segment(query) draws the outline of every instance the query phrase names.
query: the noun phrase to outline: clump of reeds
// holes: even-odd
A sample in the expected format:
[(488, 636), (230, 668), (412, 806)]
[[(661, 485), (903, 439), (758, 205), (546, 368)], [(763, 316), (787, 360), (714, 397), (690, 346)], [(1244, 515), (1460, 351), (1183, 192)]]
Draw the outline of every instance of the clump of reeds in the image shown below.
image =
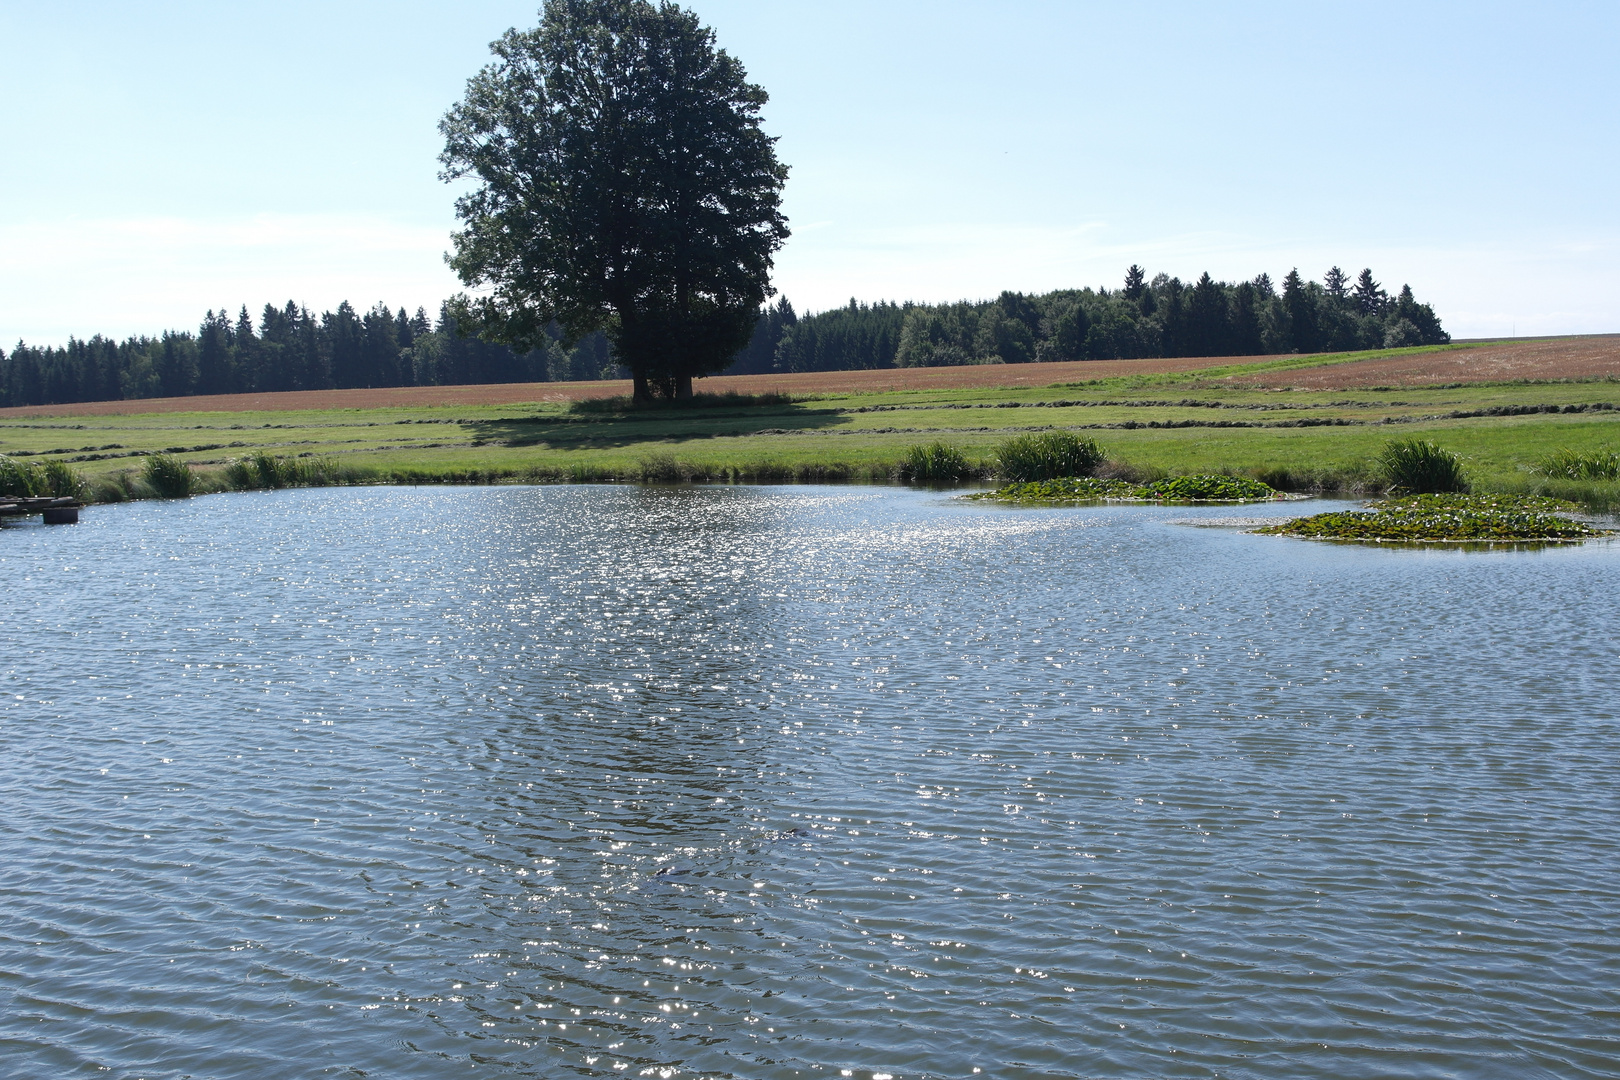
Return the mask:
[(343, 474), (335, 460), (329, 457), (298, 457), (274, 455), (261, 451), (246, 458), (234, 460), (226, 465), (225, 478), (228, 485), (235, 490), (253, 490), (332, 485), (341, 482)]
[(50, 459), (43, 462), (40, 467), (44, 482), (44, 493), (53, 497), (67, 497), (83, 499), (88, 490), (84, 477), (66, 463), (56, 459)]
[(65, 497), (82, 498), (87, 490), (83, 477), (65, 463), (56, 459), (49, 459), (42, 462), (21, 461), (8, 456), (0, 456), (0, 496), (19, 497)]
[(1556, 452), (1538, 464), (1537, 471), (1550, 478), (1574, 480), (1611, 481), (1620, 480), (1620, 454), (1612, 450), (1604, 450), (1582, 453), (1567, 448)]
[(639, 460), (637, 467), (637, 477), (642, 483), (659, 484), (673, 484), (705, 481), (712, 478), (712, 470), (703, 465), (679, 460), (669, 453), (654, 453)]
[(957, 448), (940, 440), (932, 443), (913, 445), (908, 448), (898, 470), (900, 479), (905, 483), (936, 484), (956, 484), (968, 479), (975, 471), (963, 453)]
[(1411, 439), (1390, 441), (1375, 460), (1383, 479), (1392, 492), (1415, 494), (1463, 493), (1470, 489), (1460, 456), (1427, 441)]
[(1104, 460), (1104, 452), (1093, 439), (1080, 437), (1069, 432), (1055, 431), (1013, 437), (1000, 445), (997, 452), (998, 470), (1003, 477), (1015, 483), (1033, 482), (1070, 477), (1092, 476)]
[(0, 496), (23, 497), (32, 497), (39, 494), (37, 487), (39, 480), (36, 470), (30, 462), (22, 462), (7, 456), (0, 456)]
[(1365, 463), (1327, 467), (1265, 466), (1250, 471), (1252, 477), (1279, 491), (1356, 495), (1382, 491), (1386, 485), (1381, 475), (1374, 475)]
[(183, 498), (192, 495), (196, 489), (196, 479), (189, 466), (177, 456), (165, 453), (147, 455), (142, 470), (142, 478), (159, 496), (167, 498)]
[(812, 483), (843, 483), (859, 480), (881, 482), (893, 479), (895, 467), (888, 463), (815, 462), (809, 463), (786, 463), (767, 459), (727, 464), (682, 460), (667, 452), (644, 456), (632, 467), (616, 472), (599, 468), (577, 467), (573, 477), (564, 475), (561, 479), (579, 478), (587, 481), (619, 479), (656, 484), (703, 483), (756, 483), (779, 482)]

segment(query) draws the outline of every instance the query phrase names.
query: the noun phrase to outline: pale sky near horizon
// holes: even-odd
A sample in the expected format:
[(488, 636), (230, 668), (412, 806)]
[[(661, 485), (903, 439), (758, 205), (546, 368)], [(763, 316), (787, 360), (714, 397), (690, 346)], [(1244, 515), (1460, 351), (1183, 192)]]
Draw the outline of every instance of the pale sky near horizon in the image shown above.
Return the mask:
[[(690, 5), (772, 96), (765, 121), (792, 173), (784, 201), (794, 235), (778, 256), (774, 284), (804, 313), (857, 299), (938, 301), (1118, 283), (1130, 262), (1190, 280), (1205, 270), (1224, 280), (1369, 267), (1392, 292), (1408, 281), (1457, 337), (1620, 331), (1620, 3), (1114, 4), (691, 0)], [(0, 2), (0, 346), (195, 328), (205, 309), (284, 304), (428, 307), (462, 287), (442, 261), (454, 223), (452, 190), (437, 180), (438, 122), (505, 28), (536, 23), (536, 0), (232, 3)]]

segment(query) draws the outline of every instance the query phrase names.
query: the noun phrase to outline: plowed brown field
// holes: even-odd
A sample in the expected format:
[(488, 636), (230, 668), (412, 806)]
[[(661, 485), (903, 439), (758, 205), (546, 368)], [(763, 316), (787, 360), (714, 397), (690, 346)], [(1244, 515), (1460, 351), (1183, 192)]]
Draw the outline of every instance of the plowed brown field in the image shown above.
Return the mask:
[[(126, 400), (0, 409), (0, 416), (128, 415), (140, 413), (282, 411), (454, 405), (491, 405), (579, 400), (630, 394), (629, 380), (558, 383), (526, 383), (282, 392)], [(696, 381), (698, 392), (754, 394), (777, 392), (792, 394), (875, 392), (892, 390), (1045, 386), (1053, 383), (1129, 375), (1192, 371), (1238, 363), (1280, 359), (1276, 356), (1244, 358), (1221, 357), (1049, 363), (934, 368), (912, 368), (760, 375), (717, 376)]]
[[(1227, 377), (1212, 385), (1329, 390), (1372, 387), (1620, 376), (1620, 334), (1484, 344), (1461, 350), (1335, 363), (1318, 367)], [(0, 417), (126, 415), (153, 413), (283, 411), (439, 406), (479, 406), (578, 400), (630, 394), (628, 380), (563, 383), (527, 383), (283, 392), (126, 400), (0, 409)], [(1040, 387), (1058, 383), (1134, 375), (1194, 372), (1212, 367), (1281, 360), (1287, 356), (1262, 356), (1071, 362), (934, 368), (912, 368), (711, 377), (696, 382), (700, 392), (751, 394), (774, 392), (793, 394), (882, 392), (904, 390)]]
[(1577, 379), (1620, 375), (1620, 334), (1485, 344), (1464, 350), (1372, 359), (1278, 372), (1231, 376), (1218, 381), (1217, 385), (1320, 390), (1512, 381), (1527, 379)]

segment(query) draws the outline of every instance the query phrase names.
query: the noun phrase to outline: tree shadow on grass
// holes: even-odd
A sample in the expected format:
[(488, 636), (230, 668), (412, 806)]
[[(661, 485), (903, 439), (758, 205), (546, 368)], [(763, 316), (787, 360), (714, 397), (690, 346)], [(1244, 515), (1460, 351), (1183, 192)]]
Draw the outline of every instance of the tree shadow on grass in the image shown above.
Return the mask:
[(540, 446), (551, 448), (615, 448), (647, 442), (681, 442), (719, 438), (810, 432), (851, 423), (851, 418), (837, 409), (804, 403), (786, 403), (751, 407), (713, 406), (696, 408), (673, 405), (625, 409), (621, 411), (594, 410), (547, 416), (497, 418), (462, 423), (477, 440), (513, 447)]

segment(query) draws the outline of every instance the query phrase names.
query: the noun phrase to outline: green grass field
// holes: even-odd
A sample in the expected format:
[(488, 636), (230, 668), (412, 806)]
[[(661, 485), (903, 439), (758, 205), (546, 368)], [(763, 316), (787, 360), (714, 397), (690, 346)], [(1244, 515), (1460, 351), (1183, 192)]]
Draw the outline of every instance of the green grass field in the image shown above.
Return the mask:
[(1370, 460), (1390, 438), (1427, 438), (1463, 456), (1476, 489), (1511, 491), (1541, 490), (1613, 504), (1613, 484), (1547, 484), (1532, 471), (1535, 464), (1558, 450), (1592, 452), (1620, 446), (1620, 383), (1612, 379), (1324, 392), (1257, 390), (1218, 384), (1220, 375), (1277, 369), (1291, 362), (1068, 384), (1038, 389), (961, 389), (825, 395), (761, 404), (631, 410), (597, 402), (248, 413), (176, 413), (0, 419), (0, 454), (66, 460), (108, 498), (108, 480), (137, 470), (149, 452), (174, 453), (199, 471), (204, 489), (223, 486), (223, 467), (253, 453), (328, 458), (349, 482), (534, 482), (580, 480), (882, 480), (894, 477), (907, 447), (924, 442), (948, 442), (988, 469), (998, 442), (1015, 433), (1055, 428), (1085, 431), (1104, 445), (1113, 468), (1142, 475), (1221, 472), (1255, 476), (1289, 489), (1359, 491), (1371, 484)]

